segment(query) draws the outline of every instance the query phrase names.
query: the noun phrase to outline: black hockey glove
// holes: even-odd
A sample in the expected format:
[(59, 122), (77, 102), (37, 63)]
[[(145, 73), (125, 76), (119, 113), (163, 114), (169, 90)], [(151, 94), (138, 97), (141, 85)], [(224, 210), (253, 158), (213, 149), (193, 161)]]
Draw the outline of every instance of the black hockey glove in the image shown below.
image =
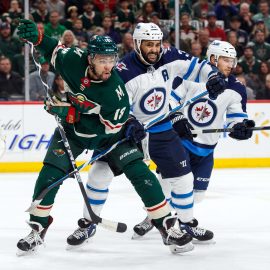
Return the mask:
[(231, 137), (235, 139), (241, 140), (245, 140), (251, 138), (253, 133), (253, 131), (248, 128), (253, 127), (255, 127), (255, 122), (252, 120), (246, 120), (246, 119), (242, 122), (238, 123), (233, 126), (234, 131), (233, 131), (228, 135)]
[(140, 142), (140, 141), (146, 137), (146, 132), (145, 132), (143, 124), (138, 121), (134, 116), (130, 116), (130, 117), (126, 123), (125, 126), (125, 137), (130, 140), (134, 141), (136, 143)]
[(208, 93), (210, 99), (215, 100), (218, 96), (220, 94), (226, 89), (227, 83), (225, 80), (225, 76), (222, 73), (218, 72), (217, 72), (209, 78), (206, 84), (206, 86)]
[(193, 135), (191, 131), (195, 129), (192, 126), (181, 112), (177, 112), (171, 116), (171, 121), (174, 129), (178, 134), (179, 137), (183, 139), (187, 139), (188, 140), (193, 141), (193, 137), (195, 137), (198, 135)]

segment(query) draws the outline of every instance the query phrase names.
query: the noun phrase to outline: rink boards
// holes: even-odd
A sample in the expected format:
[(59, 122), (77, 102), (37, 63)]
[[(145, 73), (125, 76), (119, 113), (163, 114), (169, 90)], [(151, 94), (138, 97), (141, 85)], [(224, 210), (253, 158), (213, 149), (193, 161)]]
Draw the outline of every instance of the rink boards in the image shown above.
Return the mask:
[[(43, 104), (36, 102), (30, 102), (24, 103), (20, 102), (10, 103), (0, 102), (0, 172), (32, 172), (37, 171), (41, 168), (43, 159), (56, 125), (54, 118), (43, 110)], [(236, 141), (230, 138), (226, 133), (222, 134), (218, 145), (215, 152), (215, 168), (221, 168), (270, 167), (270, 131), (260, 131), (254, 133), (253, 137), (247, 141)], [(254, 101), (248, 103), (247, 110), (250, 118), (255, 120), (257, 126), (270, 126), (270, 101)], [(87, 155), (83, 154), (78, 158), (80, 164), (85, 160), (91, 157), (91, 151)], [(150, 168), (154, 168), (153, 162)]]

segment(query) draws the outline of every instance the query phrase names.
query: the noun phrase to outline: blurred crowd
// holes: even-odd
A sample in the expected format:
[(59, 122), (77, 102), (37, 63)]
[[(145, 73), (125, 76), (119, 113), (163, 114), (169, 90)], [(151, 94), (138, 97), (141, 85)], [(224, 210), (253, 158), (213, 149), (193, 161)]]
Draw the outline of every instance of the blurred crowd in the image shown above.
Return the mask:
[[(233, 72), (242, 83), (246, 85), (248, 99), (270, 99), (270, 13), (269, 9), (270, 1), (266, 0), (179, 0), (180, 34), (180, 49), (202, 59), (206, 58), (206, 52), (209, 44), (214, 40), (222, 40), (230, 42), (236, 48), (238, 55), (238, 63)], [(139, 22), (153, 22), (160, 26), (164, 34), (163, 46), (167, 47), (175, 44), (175, 28), (174, 21), (175, 15), (174, 0), (86, 0), (82, 1), (70, 0), (29, 0), (30, 12), (30, 17), (46, 34), (59, 40), (68, 47), (78, 47), (86, 50), (90, 36), (97, 34), (110, 36), (118, 45), (120, 58), (133, 49), (132, 35), (135, 25)], [(24, 100), (24, 44), (17, 38), (16, 29), (20, 19), (24, 17), (24, 5), (23, 0), (0, 0), (0, 100)], [(42, 56), (36, 55), (41, 65), (41, 77), (56, 94), (63, 95), (64, 85), (61, 76), (54, 71)], [(33, 62), (30, 57), (30, 99), (35, 101), (44, 99), (44, 90)]]

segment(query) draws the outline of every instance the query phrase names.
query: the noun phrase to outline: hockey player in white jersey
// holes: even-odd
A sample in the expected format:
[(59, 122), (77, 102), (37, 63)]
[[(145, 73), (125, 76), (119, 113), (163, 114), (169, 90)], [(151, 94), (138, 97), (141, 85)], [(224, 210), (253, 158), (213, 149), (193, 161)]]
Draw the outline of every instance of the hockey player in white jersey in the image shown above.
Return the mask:
[[(152, 23), (139, 23), (136, 27), (133, 35), (135, 51), (127, 55), (118, 63), (117, 68), (119, 74), (124, 82), (130, 98), (130, 103), (132, 107), (130, 122), (135, 117), (144, 124), (168, 112), (169, 110), (169, 102), (172, 83), (175, 77), (178, 76), (186, 80), (206, 82), (206, 88), (211, 99), (215, 99), (226, 87), (226, 83), (222, 74), (218, 73), (217, 69), (209, 64), (207, 61), (201, 61), (197, 58), (175, 48), (162, 49), (162, 42), (163, 34), (158, 26)], [(157, 164), (163, 178), (170, 182), (172, 186), (174, 206), (177, 212), (181, 224), (185, 224), (190, 227), (197, 229), (198, 222), (193, 217), (193, 175), (192, 175), (188, 156), (185, 149), (180, 143), (179, 137), (172, 127), (171, 120), (167, 118), (149, 129), (149, 151), (151, 159)], [(95, 162), (89, 173), (87, 188), (87, 192), (91, 206), (96, 213), (99, 214), (105, 202), (108, 195), (108, 187), (113, 177), (122, 173), (118, 168), (112, 167), (109, 161), (104, 157)], [(80, 245), (88, 238), (86, 225), (83, 229), (80, 225), (77, 230), (67, 238), (68, 245)], [(205, 238), (213, 238), (213, 233), (207, 230), (203, 230)], [(91, 227), (91, 221), (87, 211), (84, 211), (84, 218)], [(193, 232), (192, 237), (197, 237)]]
[[(191, 169), (194, 176), (194, 202), (198, 203), (202, 201), (208, 186), (212, 171), (214, 162), (213, 157), (214, 149), (218, 142), (220, 136), (218, 133), (206, 134), (200, 133), (200, 130), (207, 128), (222, 128), (224, 124), (224, 115), (226, 115), (226, 123), (228, 127), (231, 127), (235, 130), (228, 135), (237, 140), (245, 140), (251, 138), (253, 131), (247, 128), (256, 126), (254, 120), (248, 120), (246, 109), (247, 96), (245, 86), (230, 73), (237, 63), (236, 50), (230, 43), (222, 41), (213, 41), (209, 46), (207, 53), (208, 60), (220, 70), (227, 78), (227, 89), (213, 101), (207, 96), (196, 101), (184, 109), (183, 113), (175, 113), (172, 119), (173, 126), (181, 139), (182, 143), (189, 154)], [(175, 106), (179, 102), (197, 95), (205, 90), (205, 84), (187, 81), (177, 76), (174, 82), (174, 89), (171, 94), (172, 96), (172, 102)], [(138, 230), (142, 235), (146, 233), (153, 227), (147, 219), (135, 226), (135, 230)], [(172, 201), (171, 187), (169, 182), (163, 179), (161, 182), (167, 201)], [(181, 224), (183, 231), (188, 231), (192, 228)], [(198, 134), (193, 139), (192, 131), (194, 129), (198, 130)], [(198, 235), (201, 232), (197, 231)]]

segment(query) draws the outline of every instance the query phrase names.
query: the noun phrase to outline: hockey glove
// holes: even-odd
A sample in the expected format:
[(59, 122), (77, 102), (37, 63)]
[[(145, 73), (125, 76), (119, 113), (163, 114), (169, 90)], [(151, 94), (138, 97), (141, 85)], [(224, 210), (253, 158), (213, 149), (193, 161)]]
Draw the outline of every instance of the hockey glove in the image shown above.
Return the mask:
[(136, 143), (140, 142), (142, 140), (146, 137), (146, 132), (145, 132), (143, 124), (138, 121), (135, 117), (131, 116), (130, 117), (126, 123), (125, 126), (125, 137)]
[(70, 124), (74, 124), (74, 123), (79, 121), (80, 119), (80, 114), (76, 109), (76, 108), (69, 103), (58, 100), (57, 97), (53, 96), (52, 98), (52, 102), (47, 101), (46, 100), (44, 109), (49, 113), (53, 115), (56, 115), (63, 120)]
[(220, 94), (226, 89), (227, 83), (225, 80), (225, 76), (222, 73), (218, 72), (217, 72), (209, 78), (206, 84), (206, 86), (208, 93), (210, 99), (215, 100), (218, 96)]
[(253, 133), (254, 132), (250, 129), (248, 128), (255, 127), (255, 123), (253, 120), (249, 120), (245, 119), (243, 122), (237, 123), (233, 126), (234, 131), (233, 131), (228, 135), (231, 137), (235, 139), (241, 140), (245, 140), (251, 138)]
[(40, 31), (35, 23), (36, 22), (30, 21), (32, 20), (21, 19), (18, 28), (18, 35), (22, 40), (31, 42), (35, 46), (39, 45), (41, 42), (43, 38), (44, 33), (43, 32), (40, 28)]
[(191, 131), (195, 129), (192, 126), (181, 112), (177, 112), (171, 116), (171, 121), (174, 129), (178, 134), (179, 137), (183, 139), (187, 139), (188, 140), (193, 141), (193, 137), (195, 137), (198, 135), (193, 135)]

